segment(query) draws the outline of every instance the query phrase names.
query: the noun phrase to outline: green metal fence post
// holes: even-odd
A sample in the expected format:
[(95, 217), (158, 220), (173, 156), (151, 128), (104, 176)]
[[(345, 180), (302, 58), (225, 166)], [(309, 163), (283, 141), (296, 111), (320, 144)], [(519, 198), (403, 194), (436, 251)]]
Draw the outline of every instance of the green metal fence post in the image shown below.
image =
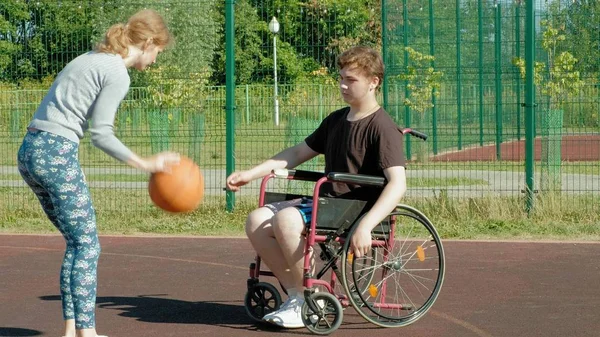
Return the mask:
[(398, 83), (394, 83), (394, 98), (395, 102), (394, 106), (395, 116), (395, 121), (398, 122), (399, 120), (399, 105), (400, 107), (399, 99), (400, 101), (399, 96)]
[[(389, 69), (390, 66), (389, 61), (388, 48), (387, 15), (387, 7), (386, 0), (381, 0), (381, 16), (382, 48), (382, 55), (385, 67)], [(389, 83), (387, 72), (384, 72), (383, 85), (382, 83), (383, 97), (383, 105), (384, 109), (388, 110), (388, 91)]]
[[(235, 171), (235, 79), (234, 72), (235, 68), (234, 31), (235, 28), (234, 23), (234, 10), (235, 0), (225, 0), (226, 14), (225, 35), (226, 33), (226, 123), (226, 177)], [(226, 191), (226, 207), (227, 211), (233, 211), (235, 204), (235, 194), (231, 191)]]
[(479, 91), (479, 140), (480, 146), (483, 146), (484, 138), (484, 99), (483, 76), (483, 17), (482, 0), (478, 0), (478, 56), (478, 64), (479, 70), (478, 74), (479, 86), (478, 85)]
[(502, 31), (501, 4), (496, 2), (495, 19), (495, 35), (494, 39), (495, 53), (495, 74), (496, 118), (496, 159), (501, 161), (502, 128), (502, 71), (502, 44), (501, 37)]
[(21, 111), (22, 111), (26, 110), (20, 108), (20, 104), (19, 91), (16, 91), (16, 100), (15, 109), (11, 111), (11, 117), (9, 130), (10, 136), (13, 139), (17, 139), (19, 138), (21, 129), (20, 120)]
[(323, 85), (321, 84), (319, 84), (319, 120), (321, 121), (323, 120), (324, 108), (323, 103), (324, 105), (323, 94)]
[(525, 95), (525, 133), (525, 153), (526, 157), (525, 164), (526, 187), (525, 191), (526, 195), (526, 211), (530, 214), (534, 207), (534, 132), (535, 126), (534, 122), (535, 106), (534, 64), (535, 56), (535, 1), (526, 1), (526, 8), (525, 47), (525, 62), (526, 72)]
[[(408, 64), (409, 60), (407, 48), (409, 43), (408, 36), (408, 11), (407, 0), (403, 0), (403, 34), (404, 56), (404, 68), (407, 73), (408, 71)], [(409, 106), (405, 106), (405, 126), (410, 128), (411, 124), (411, 112)], [(411, 137), (406, 137), (406, 157), (409, 161), (412, 157), (411, 144)], [(409, 96), (408, 81), (407, 79), (405, 82), (405, 98)]]
[(245, 102), (246, 102), (245, 106), (246, 118), (246, 124), (249, 125), (250, 123), (250, 110), (249, 91), (249, 86), (247, 83), (245, 86), (245, 94), (246, 98)]
[(457, 84), (456, 88), (457, 92), (457, 116), (458, 150), (462, 150), (462, 84), (461, 67), (462, 69), (461, 60), (461, 9), (460, 0), (456, 0), (456, 53), (457, 61), (456, 68)]
[[(516, 76), (516, 88), (517, 108), (516, 106), (517, 114), (517, 140), (521, 140), (521, 107), (522, 103), (521, 96), (521, 75), (519, 71), (517, 71)], [(521, 30), (520, 26), (521, 20), (520, 15), (521, 17), (520, 10), (521, 4), (520, 1), (516, 3), (515, 14), (516, 29), (515, 36), (516, 44), (515, 49), (516, 57), (521, 58)]]
[[(437, 89), (433, 88), (432, 99), (433, 108), (432, 109), (432, 137), (433, 153), (435, 156), (438, 152), (437, 126), (437, 102), (435, 93)], [(433, 0), (429, 0), (429, 21), (430, 25), (429, 34), (430, 55), (435, 56), (435, 43), (434, 25), (433, 4)], [(431, 60), (431, 67), (435, 70), (435, 60)]]

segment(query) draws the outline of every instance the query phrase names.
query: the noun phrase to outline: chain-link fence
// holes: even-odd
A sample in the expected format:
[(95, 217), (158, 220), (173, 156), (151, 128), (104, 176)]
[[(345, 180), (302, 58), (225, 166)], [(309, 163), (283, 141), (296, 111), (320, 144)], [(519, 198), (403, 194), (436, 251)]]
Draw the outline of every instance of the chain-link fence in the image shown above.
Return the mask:
[[(542, 199), (546, 193), (556, 194), (580, 208), (593, 209), (597, 203), (599, 163), (598, 150), (598, 61), (591, 59), (590, 55), (598, 55), (600, 43), (597, 30), (600, 21), (592, 16), (591, 22), (585, 22), (586, 13), (594, 13), (595, 1), (535, 1), (534, 16), (527, 18), (524, 1), (458, 1), (454, 2), (387, 0), (383, 8), (384, 32), (384, 46), (389, 82), (386, 101), (400, 125), (407, 125), (423, 130), (431, 136), (422, 160), (418, 160), (418, 147), (408, 141), (407, 156), (417, 159), (419, 170), (414, 174), (423, 177), (459, 177), (474, 181), (471, 186), (417, 187), (411, 190), (420, 195), (445, 193), (458, 196), (507, 195), (518, 199), (528, 189), (524, 164), (528, 158), (525, 149), (526, 122), (525, 99), (525, 67), (526, 25), (530, 22), (535, 28), (536, 95), (533, 121), (534, 151), (529, 157), (534, 163), (535, 191)], [(404, 75), (420, 65), (420, 86), (427, 84), (429, 66), (442, 74), (432, 106), (422, 111), (407, 105), (404, 99), (413, 97)], [(434, 58), (425, 64), (409, 53), (407, 47)], [(586, 50), (580, 49), (582, 35), (586, 40)], [(404, 92), (392, 94), (397, 86)]]
[[(110, 24), (125, 21), (129, 15), (142, 8), (154, 8), (166, 16), (177, 43), (159, 57), (155, 66), (143, 73), (131, 72), (132, 87), (115, 120), (116, 135), (141, 156), (168, 149), (190, 156), (202, 167), (206, 180), (206, 202), (223, 203), (227, 156), (234, 156), (236, 167), (243, 170), (304, 139), (328, 113), (345, 105), (338, 92), (335, 57), (350, 45), (365, 44), (381, 50), (386, 64), (386, 80), (379, 100), (400, 125), (420, 129), (431, 135), (425, 146), (407, 138), (405, 153), (409, 159), (409, 197), (434, 199), (443, 196), (465, 198), (497, 196), (520, 200), (526, 187), (524, 171), (526, 123), (524, 66), (526, 11), (521, 1), (465, 0), (361, 0), (343, 1), (235, 0), (235, 139), (235, 153), (226, 153), (226, 73), (225, 35), (225, 2), (216, 0), (112, 1), (30, 1), (6, 0), (0, 6), (0, 181), (2, 209), (13, 209), (24, 203), (35, 203), (17, 174), (15, 156), (26, 126), (53, 79), (67, 62), (90, 49)], [(600, 139), (598, 135), (600, 30), (600, 10), (593, 1), (537, 1), (535, 6), (536, 56), (539, 67), (535, 115), (535, 189), (557, 192), (564, 201), (594, 210), (600, 188)], [(117, 162), (93, 147), (87, 138), (82, 141), (80, 156), (97, 203), (102, 203), (102, 210), (139, 211), (152, 207), (146, 193), (147, 175)], [(321, 158), (301, 166), (308, 169), (322, 169)], [(253, 184), (242, 194), (255, 198), (259, 188)], [(279, 32), (270, 32), (268, 24), (275, 17), (279, 23)], [(435, 93), (431, 99), (421, 89), (429, 84)], [(581, 84), (570, 88), (560, 83), (578, 84), (573, 73), (578, 72)], [(578, 61), (569, 63), (562, 53), (568, 52)], [(412, 72), (419, 76), (409, 79), (406, 75)]]

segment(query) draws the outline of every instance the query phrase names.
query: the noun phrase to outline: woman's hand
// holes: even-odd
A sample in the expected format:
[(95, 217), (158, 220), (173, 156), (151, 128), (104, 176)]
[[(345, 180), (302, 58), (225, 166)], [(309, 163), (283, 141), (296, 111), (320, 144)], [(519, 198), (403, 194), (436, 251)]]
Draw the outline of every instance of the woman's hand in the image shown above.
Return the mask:
[(144, 158), (143, 161), (142, 169), (146, 171), (151, 173), (158, 172), (169, 172), (171, 167), (171, 166), (178, 165), (180, 161), (180, 154), (173, 152), (161, 152), (150, 157)]

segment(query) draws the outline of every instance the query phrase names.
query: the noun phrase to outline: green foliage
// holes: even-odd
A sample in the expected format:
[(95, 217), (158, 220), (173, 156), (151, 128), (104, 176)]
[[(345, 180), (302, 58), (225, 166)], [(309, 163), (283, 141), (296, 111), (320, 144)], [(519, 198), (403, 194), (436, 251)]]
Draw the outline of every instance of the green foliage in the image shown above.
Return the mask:
[[(477, 46), (479, 39), (478, 5), (482, 7), (482, 23), (483, 63), (486, 68), (494, 64), (494, 53), (485, 51), (493, 48), (494, 20), (494, 1), (460, 1), (432, 0), (432, 7), (434, 22), (430, 22), (428, 1), (398, 1), (386, 1), (386, 14), (387, 18), (386, 35), (388, 75), (396, 75), (402, 72), (406, 64), (404, 47), (409, 46), (422, 53), (430, 53), (430, 30), (433, 24), (435, 66), (439, 69), (449, 69), (445, 72), (450, 76), (457, 65), (457, 29), (460, 29), (461, 48), (459, 52), (462, 70), (465, 74), (478, 68), (479, 50)], [(503, 29), (502, 34), (510, 35), (515, 31), (514, 23), (512, 19), (502, 21)], [(514, 6), (506, 6), (502, 16), (508, 18), (513, 18)], [(484, 78), (493, 80), (493, 72), (484, 71)], [(456, 4), (459, 4), (460, 26), (457, 28), (457, 11)], [(406, 3), (406, 11), (408, 15), (405, 23), (403, 3)], [(503, 56), (507, 56), (511, 48), (503, 48)], [(514, 37), (503, 37), (503, 41), (511, 41)]]
[(328, 53), (335, 55), (355, 45), (369, 45), (375, 47), (380, 46), (381, 28), (379, 24), (381, 15), (381, 2), (370, 0), (337, 0), (315, 1), (301, 1), (279, 0), (275, 2), (275, 6), (284, 5), (288, 8), (287, 12), (293, 16), (286, 19), (287, 34), (290, 44), (297, 46), (297, 51), (302, 53), (309, 50), (312, 54), (322, 57), (318, 60), (322, 65), (335, 70), (335, 58), (326, 58)]
[(563, 44), (565, 49), (570, 51), (579, 62), (574, 66), (579, 71), (597, 74), (600, 70), (600, 37), (600, 3), (596, 0), (579, 0), (564, 2), (556, 1), (552, 2), (549, 8), (549, 14), (556, 26), (564, 27), (564, 33), (566, 38)]
[[(271, 83), (273, 79), (273, 35), (268, 29), (268, 23), (275, 15), (282, 26), (277, 36), (277, 57), (278, 81), (282, 83), (292, 83), (301, 82), (309, 78), (311, 73), (326, 68), (328, 73), (335, 73), (335, 55), (353, 45), (360, 44), (377, 45), (380, 37), (379, 15), (380, 1), (362, 0), (339, 0), (315, 1), (275, 0), (271, 3), (257, 0), (241, 0), (236, 2), (235, 36), (236, 80), (237, 84), (258, 83)], [(223, 35), (220, 45), (216, 51), (213, 62), (214, 74), (212, 78), (213, 83), (221, 85), (225, 83), (225, 43)], [(218, 22), (224, 24), (224, 2), (218, 5)]]
[(335, 0), (319, 1), (275, 0), (268, 2), (257, 0), (243, 0), (236, 4), (236, 75), (238, 83), (259, 82), (269, 82), (272, 78), (272, 35), (268, 30), (268, 23), (275, 15), (281, 26), (277, 39), (278, 80), (283, 83), (294, 83), (307, 77), (311, 73), (325, 67), (329, 73), (335, 73), (335, 55), (353, 45), (362, 44), (375, 46), (379, 45), (380, 29), (379, 21), (380, 15), (380, 2), (372, 0)]
[(542, 47), (548, 52), (548, 66), (549, 72), (547, 81), (542, 86), (542, 92), (551, 98), (551, 108), (561, 108), (561, 105), (570, 94), (577, 94), (583, 83), (580, 79), (579, 71), (573, 69), (577, 61), (570, 52), (565, 51), (558, 53), (557, 48), (559, 43), (565, 40), (566, 36), (560, 32), (564, 27), (560, 29), (554, 28), (550, 22), (542, 20), (541, 25), (547, 29), (543, 32)]
[(212, 63), (214, 52), (217, 46), (220, 28), (215, 20), (217, 0), (203, 0), (195, 2), (154, 0), (150, 0), (143, 3), (133, 2), (109, 2), (98, 7), (98, 12), (90, 23), (94, 27), (93, 41), (100, 41), (109, 27), (117, 22), (125, 23), (131, 15), (144, 8), (150, 8), (159, 12), (165, 19), (174, 39), (174, 44), (158, 56), (156, 64), (162, 66), (162, 72), (153, 71), (151, 75), (146, 72), (131, 72), (132, 86), (147, 86), (151, 82), (159, 78), (171, 79), (208, 78), (212, 77)]
[(422, 54), (410, 47), (406, 47), (405, 49), (409, 57), (410, 63), (407, 67), (406, 73), (399, 75), (398, 78), (407, 82), (407, 87), (409, 90), (409, 96), (405, 98), (404, 105), (408, 106), (422, 115), (429, 109), (433, 107), (432, 99), (434, 95), (440, 95), (434, 90), (440, 88), (443, 72), (435, 70), (430, 64), (435, 60), (434, 56)]
[[(208, 77), (209, 71), (191, 72), (182, 72), (178, 66), (174, 65), (160, 65), (147, 70), (146, 77), (152, 106), (164, 109), (171, 107), (180, 107), (191, 108), (196, 111), (200, 111), (206, 99), (208, 87)], [(184, 74), (184, 76), (173, 78), (165, 78), (165, 74), (176, 73)]]
[[(159, 56), (159, 62), (177, 67), (183, 72), (198, 72), (198, 68), (209, 72), (215, 48), (218, 42), (218, 27), (214, 20), (214, 8), (218, 0), (204, 0), (193, 3), (158, 0), (150, 0), (142, 3), (130, 1), (105, 1), (101, 2), (63, 1), (29, 1), (8, 0), (0, 2), (0, 80), (17, 81), (24, 78), (40, 79), (45, 76), (57, 74), (68, 62), (80, 54), (92, 49), (95, 43), (101, 40), (107, 28), (116, 23), (125, 21), (134, 13), (144, 8), (156, 9), (164, 16), (176, 40), (175, 47)], [(144, 85), (144, 75), (134, 74), (132, 80), (133, 85)], [(181, 73), (170, 73), (163, 76), (179, 76)]]
[[(252, 79), (256, 77), (261, 65), (266, 57), (262, 50), (263, 38), (268, 32), (267, 24), (259, 18), (256, 9), (246, 0), (240, 0), (236, 2), (235, 29), (235, 73), (238, 83), (250, 83)], [(225, 42), (225, 33), (222, 31), (220, 42), (215, 50), (212, 66), (214, 71), (212, 79), (212, 82), (219, 85), (225, 85), (225, 61), (226, 57)], [(221, 1), (217, 5), (215, 20), (220, 26), (225, 26), (225, 12), (224, 8), (225, 2)]]
[(29, 16), (26, 3), (16, 0), (7, 0), (0, 2), (0, 80), (10, 79), (10, 72), (11, 68), (14, 68), (14, 59), (22, 49), (22, 39), (18, 33), (19, 27), (22, 27), (22, 24)]
[[(535, 62), (534, 69), (534, 83), (539, 86), (542, 94), (547, 95), (550, 99), (550, 104), (549, 109), (562, 109), (564, 103), (570, 95), (577, 94), (582, 87), (584, 83), (580, 78), (580, 72), (574, 68), (577, 61), (570, 52), (564, 51), (560, 52), (558, 48), (561, 43), (566, 40), (566, 36), (560, 32), (565, 28), (554, 28), (551, 22), (544, 20), (540, 22), (545, 29), (542, 35), (542, 46), (547, 53), (547, 63), (539, 62)], [(521, 58), (515, 57), (512, 63), (520, 69), (521, 76), (525, 77), (525, 60)], [(544, 76), (544, 69), (548, 69), (547, 76)]]
[(22, 53), (14, 60), (18, 71), (14, 74), (15, 78), (31, 78), (38, 79), (49, 74), (57, 74), (64, 66), (68, 62), (82, 52), (91, 49), (90, 38), (94, 28), (89, 24), (93, 19), (98, 10), (98, 6), (93, 6), (88, 3), (37, 1), (28, 3), (28, 10), (32, 15), (21, 22), (22, 27), (26, 27), (22, 42), (23, 48)]

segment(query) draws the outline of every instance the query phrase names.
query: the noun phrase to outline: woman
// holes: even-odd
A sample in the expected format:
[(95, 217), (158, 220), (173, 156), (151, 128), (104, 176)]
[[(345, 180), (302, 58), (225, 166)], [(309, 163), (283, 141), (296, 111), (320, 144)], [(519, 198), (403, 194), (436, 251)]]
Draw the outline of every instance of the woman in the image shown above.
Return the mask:
[(144, 10), (132, 16), (126, 24), (116, 24), (109, 28), (102, 42), (92, 51), (79, 56), (73, 60), (60, 72), (35, 113), (18, 153), (18, 166), (20, 174), (36, 195), (49, 219), (63, 235), (66, 241), (66, 249), (60, 275), (60, 286), (65, 327), (65, 337), (97, 337), (95, 326), (95, 313), (97, 278), (97, 265), (100, 249), (96, 227), (96, 218), (88, 187), (78, 159), (78, 148), (85, 131), (89, 129), (93, 144), (111, 156), (135, 168), (150, 172), (164, 171), (180, 160), (176, 153), (166, 152), (147, 158), (139, 157), (116, 138), (113, 132), (115, 114), (121, 101), (129, 90), (130, 80), (127, 68), (134, 68), (141, 71), (156, 61), (156, 57), (173, 40), (163, 19), (156, 11)]

